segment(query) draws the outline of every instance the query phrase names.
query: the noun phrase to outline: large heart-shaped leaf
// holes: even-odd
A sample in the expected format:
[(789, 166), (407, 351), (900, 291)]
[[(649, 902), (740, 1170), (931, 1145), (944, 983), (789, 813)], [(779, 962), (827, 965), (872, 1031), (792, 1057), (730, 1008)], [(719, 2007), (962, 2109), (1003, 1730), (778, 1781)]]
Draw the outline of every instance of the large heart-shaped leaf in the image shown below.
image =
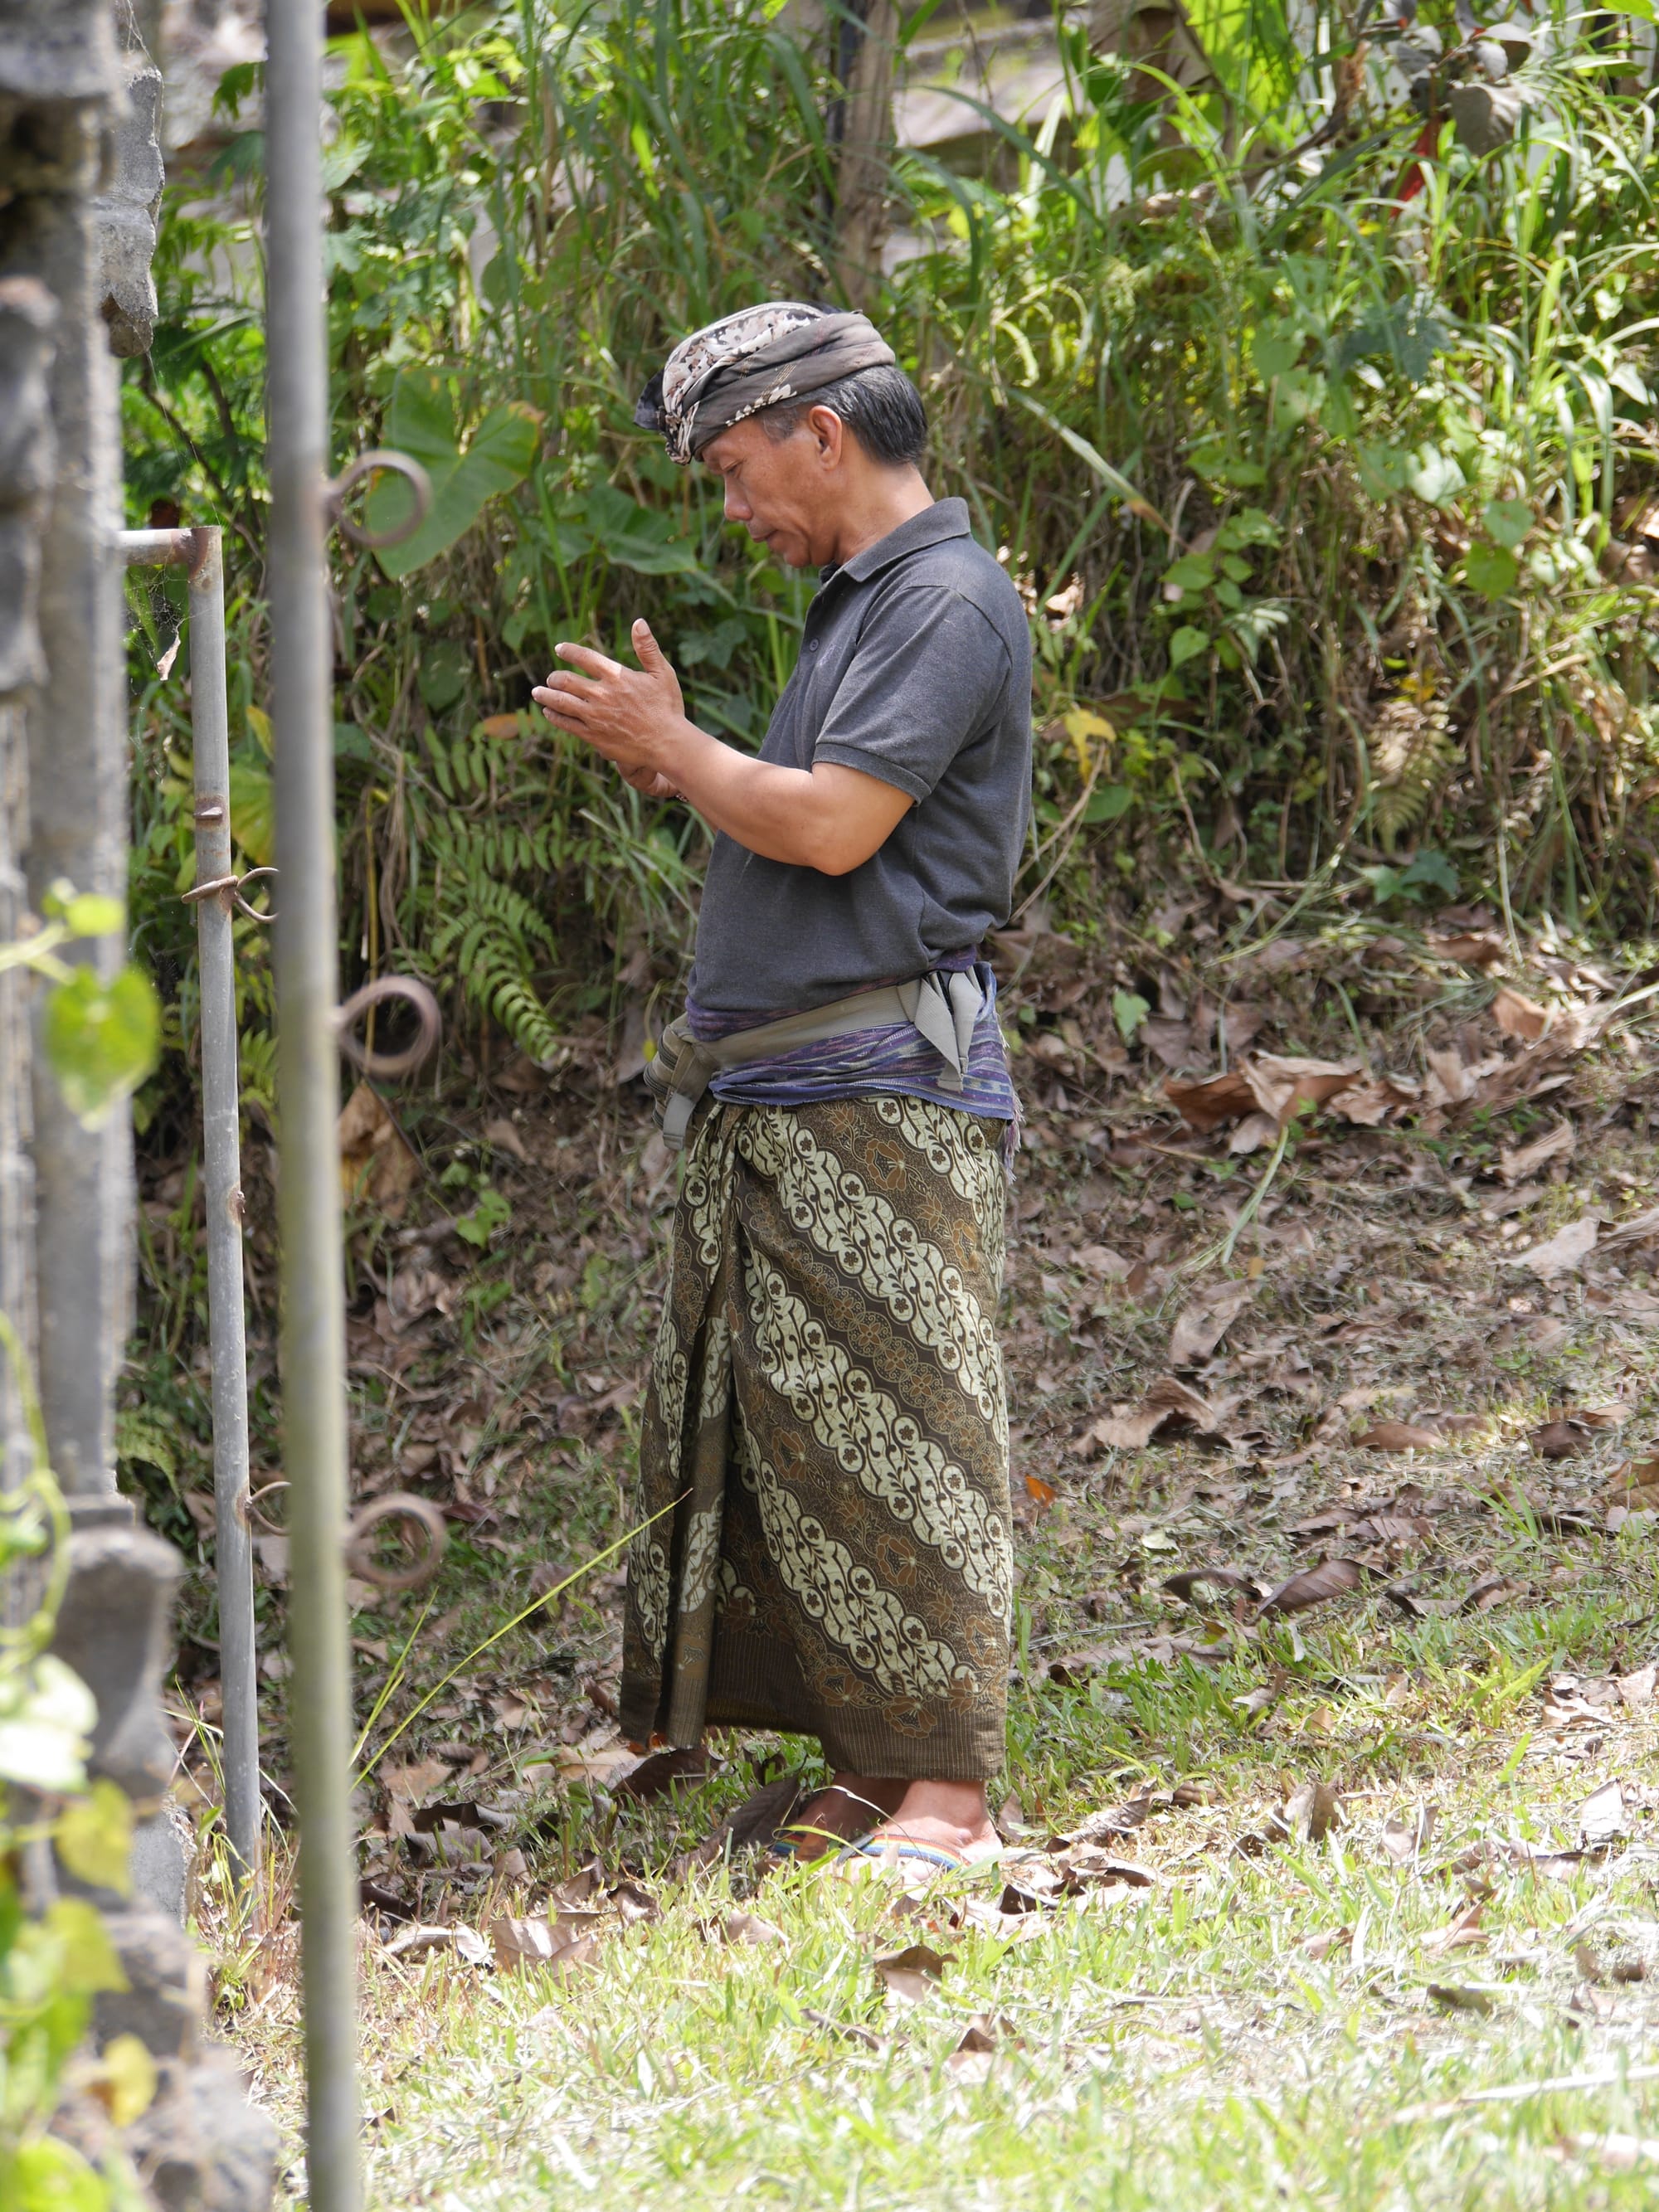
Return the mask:
[[(431, 481), (431, 505), (423, 520), (409, 538), (380, 550), (377, 557), (386, 575), (398, 579), (421, 568), (456, 543), (476, 521), (488, 502), (520, 483), (534, 462), (540, 438), (540, 418), (534, 410), (516, 401), (496, 407), (483, 417), (462, 450), (456, 422), (453, 392), (447, 379), (429, 369), (408, 369), (398, 374), (386, 428), (388, 445), (421, 464)], [(386, 531), (409, 513), (407, 485), (382, 477), (372, 489), (366, 507), (368, 527), (376, 532)]]
[(696, 552), (688, 543), (674, 540), (674, 525), (671, 516), (646, 508), (614, 486), (601, 483), (592, 487), (587, 498), (586, 521), (594, 542), (612, 562), (647, 575), (685, 573), (697, 566)]

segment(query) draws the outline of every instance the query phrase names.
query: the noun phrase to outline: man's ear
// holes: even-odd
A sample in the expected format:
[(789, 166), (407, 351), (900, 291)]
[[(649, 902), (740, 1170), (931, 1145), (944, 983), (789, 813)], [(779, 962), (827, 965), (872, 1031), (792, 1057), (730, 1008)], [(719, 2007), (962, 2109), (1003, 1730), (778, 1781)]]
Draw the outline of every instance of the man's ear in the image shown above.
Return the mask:
[(816, 405), (809, 412), (806, 421), (817, 443), (820, 459), (823, 465), (832, 467), (837, 465), (842, 455), (846, 434), (844, 423), (831, 408)]

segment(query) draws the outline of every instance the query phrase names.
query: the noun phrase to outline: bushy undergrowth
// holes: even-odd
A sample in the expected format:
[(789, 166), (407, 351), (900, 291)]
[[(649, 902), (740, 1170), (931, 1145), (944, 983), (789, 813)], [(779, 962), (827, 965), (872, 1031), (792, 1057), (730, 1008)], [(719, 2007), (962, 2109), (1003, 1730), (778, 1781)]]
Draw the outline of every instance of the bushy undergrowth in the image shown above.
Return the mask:
[[(1215, 876), (1327, 882), (1368, 899), (1480, 895), (1580, 925), (1645, 926), (1655, 894), (1651, 508), (1659, 263), (1650, 186), (1654, 116), (1620, 15), (1588, 39), (1548, 24), (1514, 80), (1525, 96), (1515, 138), (1480, 159), (1407, 102), (1386, 45), (1361, 49), (1340, 9), (1319, 11), (1316, 55), (1267, 120), (1149, 87), (1061, 22), (1066, 94), (1038, 130), (991, 119), (1000, 153), (978, 176), (905, 157), (893, 179), (908, 250), (872, 305), (929, 398), (939, 490), (963, 492), (1028, 597), (1038, 651), (1039, 806), (1026, 885), (1086, 931), (1109, 890), (1161, 884), (1171, 857)], [(527, 0), (336, 45), (327, 175), (336, 457), (383, 441), (421, 452), (440, 483), (435, 517), (404, 555), (337, 554), (337, 743), (349, 969), (413, 965), (544, 1061), (579, 1021), (674, 970), (685, 945), (702, 833), (679, 807), (647, 805), (524, 710), (561, 637), (623, 647), (630, 617), (647, 614), (681, 665), (696, 714), (742, 744), (755, 741), (793, 659), (806, 587), (720, 524), (716, 486), (670, 466), (630, 418), (638, 385), (687, 327), (768, 293), (830, 297), (834, 84), (764, 0), (623, 0), (607, 9)], [(163, 329), (128, 384), (129, 488), (140, 517), (159, 499), (232, 528), (235, 829), (250, 863), (270, 857), (261, 565), (263, 355), (257, 304), (258, 133), (249, 129), (208, 173), (174, 185), (162, 234)], [(142, 941), (169, 989), (175, 1043), (192, 1030), (190, 920), (173, 896), (188, 865), (187, 706), (142, 632), (137, 910)], [(266, 975), (252, 923), (243, 969), (249, 1091), (267, 1095)], [(251, 76), (231, 78), (226, 107), (258, 94)]]

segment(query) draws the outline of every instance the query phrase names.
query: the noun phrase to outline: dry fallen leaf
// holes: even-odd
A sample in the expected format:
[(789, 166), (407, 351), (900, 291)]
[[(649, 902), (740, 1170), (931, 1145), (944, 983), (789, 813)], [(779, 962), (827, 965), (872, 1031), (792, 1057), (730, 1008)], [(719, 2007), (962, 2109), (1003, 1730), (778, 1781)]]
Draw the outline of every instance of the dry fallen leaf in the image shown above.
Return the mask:
[(1498, 1166), (1498, 1177), (1509, 1189), (1525, 1183), (1528, 1177), (1553, 1159), (1570, 1158), (1576, 1147), (1576, 1133), (1571, 1122), (1564, 1121), (1543, 1135), (1517, 1150), (1501, 1149)]
[(1229, 1328), (1250, 1301), (1254, 1286), (1246, 1280), (1218, 1282), (1201, 1291), (1182, 1310), (1174, 1325), (1168, 1357), (1170, 1367), (1177, 1369), (1199, 1365), (1211, 1358)]
[(1589, 1431), (1583, 1423), (1565, 1415), (1554, 1419), (1531, 1432), (1528, 1441), (1534, 1452), (1546, 1460), (1557, 1461), (1578, 1455), (1589, 1449), (1590, 1440)]
[(1396, 1866), (1413, 1863), (1428, 1845), (1436, 1823), (1436, 1808), (1431, 1804), (1419, 1805), (1408, 1819), (1391, 1814), (1385, 1821), (1379, 1838), (1384, 1855)]
[(1480, 1925), (1484, 1910), (1484, 1902), (1477, 1899), (1446, 1927), (1433, 1931), (1421, 1939), (1420, 1947), (1425, 1952), (1439, 1955), (1456, 1949), (1483, 1945), (1486, 1939)]
[(1352, 1440), (1355, 1447), (1386, 1451), (1425, 1450), (1441, 1448), (1444, 1440), (1438, 1431), (1424, 1425), (1401, 1421), (1384, 1421), (1376, 1424)]
[(1351, 1949), (1355, 1929), (1350, 1925), (1323, 1932), (1304, 1940), (1301, 1947), (1306, 1954), (1315, 1960), (1322, 1962), (1334, 1953)]
[(939, 1990), (948, 1960), (926, 1945), (915, 1944), (896, 1953), (878, 1956), (873, 1962), (874, 1970), (890, 1997), (908, 2005), (921, 2002)]
[(1291, 1577), (1262, 1601), (1255, 1617), (1260, 1619), (1297, 1613), (1358, 1589), (1364, 1577), (1358, 1563), (1344, 1559), (1328, 1560)]
[(544, 1918), (520, 1919), (504, 1915), (494, 1921), (490, 1931), (496, 1966), (504, 1971), (535, 1968), (550, 1972), (561, 1980), (574, 1971), (594, 1964), (599, 1942), (596, 1933), (568, 1933), (567, 1916), (562, 1915), (554, 1923)]
[(1492, 1609), (1521, 1592), (1522, 1585), (1503, 1575), (1489, 1574), (1479, 1578), (1466, 1595), (1462, 1602), (1463, 1610), (1483, 1613)]
[(349, 1203), (366, 1196), (391, 1220), (401, 1219), (410, 1194), (422, 1172), (420, 1157), (408, 1141), (380, 1095), (367, 1082), (359, 1082), (339, 1115), (337, 1131), (343, 1191)]
[(1548, 1010), (1505, 986), (1498, 991), (1492, 1006), (1492, 1015), (1504, 1034), (1530, 1042), (1536, 1042), (1548, 1028), (1551, 1018)]
[(1323, 1780), (1302, 1784), (1286, 1801), (1280, 1817), (1290, 1834), (1315, 1843), (1322, 1840), (1339, 1822), (1341, 1817), (1340, 1796), (1334, 1785)]
[(1174, 1376), (1165, 1376), (1153, 1382), (1138, 1407), (1120, 1408), (1095, 1423), (1088, 1434), (1104, 1447), (1118, 1449), (1141, 1449), (1164, 1429), (1200, 1436), (1218, 1436), (1226, 1412), (1220, 1407), (1213, 1407)]
[(1504, 1265), (1528, 1268), (1546, 1280), (1564, 1273), (1576, 1272), (1596, 1246), (1600, 1226), (1596, 1216), (1588, 1213), (1561, 1229), (1552, 1237), (1522, 1252), (1504, 1255)]
[(707, 1778), (709, 1769), (707, 1752), (700, 1747), (687, 1748), (668, 1748), (650, 1754), (623, 1776), (618, 1784), (619, 1793), (639, 1802), (650, 1802), (670, 1794), (680, 1786), (693, 1787)]
[(957, 2079), (981, 2083), (988, 2077), (998, 2041), (989, 2021), (981, 2014), (973, 2015), (952, 2052), (946, 2057), (945, 2066)]
[(1637, 1708), (1652, 1702), (1659, 1680), (1659, 1665), (1651, 1662), (1643, 1668), (1620, 1678), (1618, 1684), (1621, 1702), (1628, 1707)]
[(1181, 1572), (1165, 1578), (1162, 1585), (1164, 1589), (1187, 1603), (1194, 1603), (1194, 1592), (1205, 1587), (1218, 1591), (1233, 1591), (1254, 1597), (1258, 1595), (1258, 1587), (1253, 1578), (1239, 1571), (1230, 1568), (1201, 1568)]
[(747, 1911), (738, 1911), (727, 1915), (720, 1923), (720, 1932), (726, 1943), (735, 1947), (770, 1945), (787, 1942), (784, 1931), (775, 1924)]
[(1617, 1780), (1611, 1780), (1596, 1790), (1579, 1808), (1579, 1830), (1588, 1845), (1603, 1844), (1624, 1831), (1626, 1824), (1626, 1807), (1621, 1788)]
[(1259, 1115), (1270, 1124), (1270, 1134), (1282, 1129), (1302, 1103), (1319, 1105), (1372, 1079), (1361, 1063), (1339, 1063), (1263, 1054), (1242, 1057), (1227, 1073), (1192, 1084), (1166, 1079), (1164, 1094), (1192, 1127), (1206, 1133), (1227, 1121)]

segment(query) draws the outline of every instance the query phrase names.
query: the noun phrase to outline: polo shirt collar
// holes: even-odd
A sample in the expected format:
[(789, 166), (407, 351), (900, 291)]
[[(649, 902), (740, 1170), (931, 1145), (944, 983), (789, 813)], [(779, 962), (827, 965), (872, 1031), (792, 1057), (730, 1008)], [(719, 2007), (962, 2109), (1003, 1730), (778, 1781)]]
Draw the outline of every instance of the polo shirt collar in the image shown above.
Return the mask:
[(935, 501), (842, 565), (826, 573), (825, 580), (831, 575), (843, 575), (856, 582), (865, 581), (898, 560), (932, 545), (970, 534), (967, 501), (957, 496)]

